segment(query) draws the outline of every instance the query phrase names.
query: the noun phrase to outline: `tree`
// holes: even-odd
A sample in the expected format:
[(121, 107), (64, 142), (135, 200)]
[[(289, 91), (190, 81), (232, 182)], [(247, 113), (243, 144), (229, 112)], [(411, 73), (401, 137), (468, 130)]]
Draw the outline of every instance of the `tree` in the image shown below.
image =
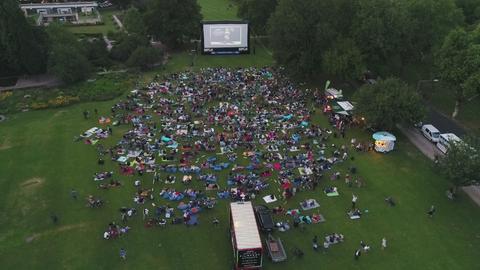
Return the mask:
[(128, 66), (133, 67), (140, 67), (141, 70), (146, 70), (150, 68), (155, 64), (159, 62), (160, 62), (161, 65), (161, 61), (163, 57), (163, 53), (161, 50), (151, 47), (147, 47), (141, 46), (143, 47), (138, 47), (131, 55), (126, 63)]
[(49, 60), (49, 72), (55, 75), (59, 78), (66, 83), (71, 83), (79, 81), (86, 79), (89, 74), (91, 68), (90, 64), (85, 56), (81, 53), (68, 47), (64, 46), (54, 46), (51, 54)]
[(435, 61), (440, 79), (455, 91), (455, 107), (451, 117), (455, 118), (458, 115), (461, 105), (469, 95), (476, 93), (480, 93), (480, 28), (473, 32), (469, 33), (462, 29), (458, 28), (450, 32), (446, 37), (442, 45), (436, 54)]
[(328, 73), (332, 75), (338, 76), (344, 79), (358, 79), (365, 70), (365, 66), (363, 56), (353, 40), (349, 38), (340, 38), (335, 42), (334, 42), (332, 47), (323, 54), (322, 58), (323, 70)]
[(117, 5), (120, 9), (124, 9), (128, 7), (131, 4), (132, 0), (111, 0), (111, 2), (115, 5)]
[(356, 113), (366, 118), (366, 121), (376, 128), (390, 130), (394, 128), (396, 124), (406, 123), (410, 125), (419, 122), (424, 116), (424, 108), (420, 96), (410, 87), (405, 83), (395, 78), (390, 78), (378, 81), (376, 84), (368, 84), (363, 86), (354, 94), (353, 99), (356, 103)]
[[(408, 55), (411, 50), (411, 41), (409, 29), (411, 24), (406, 6), (404, 1), (378, 0), (358, 0), (358, 6), (352, 26), (352, 35), (357, 45), (364, 54), (370, 64), (378, 64), (393, 63), (393, 60), (402, 55)], [(396, 64), (401, 66), (401, 62)]]
[(238, 7), (238, 16), (249, 21), (251, 26), (254, 30), (256, 34), (264, 34), (267, 29), (267, 23), (270, 16), (274, 11), (277, 4), (277, 0), (240, 0)]
[(411, 52), (408, 53), (413, 61), (423, 60), (424, 56), (431, 53), (432, 48), (436, 46), (440, 46), (444, 38), (450, 31), (463, 23), (464, 19), (462, 12), (455, 4), (455, 0), (407, 0), (407, 9), (410, 23), (409, 38), (412, 44)]
[(137, 8), (133, 7), (131, 7), (126, 11), (123, 22), (124, 22), (125, 29), (130, 33), (132, 33), (140, 35), (145, 35), (146, 33), (146, 29), (145, 24), (144, 24), (142, 15)]
[(273, 56), (279, 65), (283, 65), (291, 77), (298, 79), (303, 79), (311, 77), (312, 75), (321, 71), (321, 58), (320, 49), (317, 45), (317, 35), (318, 11), (316, 5), (318, 1), (308, 0), (300, 2), (293, 0), (281, 0), (275, 11), (270, 18), (269, 25), (270, 42), (273, 50)]
[(174, 48), (185, 45), (192, 39), (199, 39), (200, 35), (200, 24), (202, 17), (199, 6), (196, 0), (152, 0), (149, 4), (144, 16), (145, 23), (147, 27), (147, 32), (168, 46)]
[(120, 37), (117, 44), (113, 47), (110, 53), (112, 59), (123, 62), (127, 61), (128, 59), (135, 49), (142, 46), (148, 46), (149, 42), (145, 36), (134, 34), (127, 34), (123, 33)]
[(28, 23), (23, 13), (19, 8), (18, 1), (12, 0), (2, 0), (0, 4), (0, 77), (24, 74), (36, 74), (44, 72), (46, 68), (48, 46), (45, 34), (42, 29), (33, 26)]
[(456, 0), (456, 6), (460, 8), (463, 12), (467, 24), (472, 25), (476, 23), (480, 18), (480, 2), (477, 0)]
[(47, 32), (49, 36), (49, 40), (52, 45), (49, 53), (48, 66), (48, 72), (57, 76), (63, 81), (67, 83), (73, 83), (85, 79), (89, 75), (91, 68), (90, 64), (85, 55), (86, 51), (85, 49), (72, 33), (66, 30), (63, 26), (56, 24), (50, 24), (47, 28)]
[(479, 173), (480, 171), (480, 137), (468, 136), (463, 141), (455, 143), (451, 143), (447, 153), (442, 159), (441, 157), (439, 163), (441, 171), (451, 180), (456, 187), (469, 185), (477, 183), (480, 181)]
[(268, 23), (269, 27), (270, 43), (272, 47), (274, 57), (277, 63), (285, 67), (290, 76), (296, 79), (310, 79), (322, 71), (322, 54), (326, 51), (333, 47), (333, 41), (337, 40), (342, 37), (346, 37), (350, 35), (350, 29), (356, 8), (356, 1), (346, 0), (306, 0), (302, 1), (288, 0), (279, 0), (275, 12), (271, 15)]
[(87, 39), (82, 41), (82, 47), (84, 47), (86, 54), (85, 54), (87, 58), (94, 66), (106, 68), (110, 67), (112, 63), (108, 56), (109, 56), (109, 53), (106, 47), (106, 45), (103, 39), (96, 38), (98, 39), (88, 40)]

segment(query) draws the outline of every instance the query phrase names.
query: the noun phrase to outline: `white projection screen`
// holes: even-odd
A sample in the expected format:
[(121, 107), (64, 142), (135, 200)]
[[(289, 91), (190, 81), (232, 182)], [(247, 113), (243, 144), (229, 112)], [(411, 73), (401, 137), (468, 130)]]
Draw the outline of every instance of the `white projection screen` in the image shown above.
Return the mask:
[(202, 27), (202, 38), (203, 54), (240, 54), (249, 52), (249, 31), (248, 22), (203, 22)]

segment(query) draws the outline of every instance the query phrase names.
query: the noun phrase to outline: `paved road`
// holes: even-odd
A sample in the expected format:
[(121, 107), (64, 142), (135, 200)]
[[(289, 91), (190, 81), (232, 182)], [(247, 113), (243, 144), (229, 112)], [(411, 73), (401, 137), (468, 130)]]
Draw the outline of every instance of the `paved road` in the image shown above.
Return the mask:
[(464, 136), (466, 133), (465, 129), (453, 120), (447, 116), (440, 113), (434, 109), (430, 106), (427, 106), (427, 112), (426, 119), (424, 123), (427, 124), (431, 124), (437, 128), (441, 133), (453, 133), (460, 137)]
[(397, 125), (397, 127), (423, 154), (432, 160), (434, 160), (436, 155), (437, 156), (442, 156), (443, 154), (436, 146), (435, 144), (427, 140), (422, 134), (418, 128), (412, 127), (403, 127), (399, 125)]

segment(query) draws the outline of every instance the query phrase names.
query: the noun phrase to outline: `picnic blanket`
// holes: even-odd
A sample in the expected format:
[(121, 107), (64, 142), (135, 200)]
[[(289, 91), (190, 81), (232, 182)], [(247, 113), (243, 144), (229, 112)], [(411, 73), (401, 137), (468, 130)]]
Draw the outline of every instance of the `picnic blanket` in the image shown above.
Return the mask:
[(301, 176), (302, 175), (309, 175), (313, 174), (313, 172), (311, 168), (307, 167), (302, 167), (298, 168), (298, 170)]
[(117, 162), (124, 163), (128, 160), (128, 157), (124, 156), (120, 156), (117, 160)]
[(266, 195), (268, 196), (264, 196), (263, 199), (266, 203), (272, 203), (276, 201), (277, 201), (277, 199), (273, 194), (273, 198), (272, 199), (272, 195)]
[(301, 208), (305, 211), (305, 210), (309, 210), (320, 207), (319, 203), (314, 199), (308, 199), (305, 201), (300, 203)]
[(300, 210), (298, 209), (289, 209), (286, 213), (286, 215), (292, 216), (296, 216), (300, 214)]
[(170, 142), (172, 139), (168, 137), (164, 136), (161, 137), (162, 142)]
[(316, 224), (318, 223), (322, 223), (326, 221), (326, 220), (322, 214), (313, 214), (312, 217), (312, 223)]
[(328, 187), (324, 189), (324, 193), (329, 197), (339, 196), (339, 195), (337, 187)]
[(339, 195), (338, 191), (334, 191), (336, 192), (325, 193), (328, 197), (332, 197), (339, 196)]
[(185, 223), (188, 225), (197, 225), (199, 224), (198, 219), (198, 215), (194, 214), (196, 215), (190, 215), (190, 219)]

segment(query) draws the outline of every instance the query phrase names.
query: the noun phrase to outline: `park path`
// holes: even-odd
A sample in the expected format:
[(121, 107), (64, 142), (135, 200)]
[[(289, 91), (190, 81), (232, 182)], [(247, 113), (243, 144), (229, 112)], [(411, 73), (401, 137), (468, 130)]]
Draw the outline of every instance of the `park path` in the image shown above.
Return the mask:
[(0, 87), (0, 91), (12, 90), (28, 88), (39, 87), (53, 87), (61, 85), (62, 83), (59, 79), (54, 76), (45, 74), (41, 75), (34, 75), (30, 76), (20, 77), (16, 84), (14, 86), (4, 87)]
[(117, 16), (114, 14), (113, 17), (114, 20), (120, 29), (121, 30), (126, 31), (124, 28), (124, 27), (123, 23), (119, 20)]

